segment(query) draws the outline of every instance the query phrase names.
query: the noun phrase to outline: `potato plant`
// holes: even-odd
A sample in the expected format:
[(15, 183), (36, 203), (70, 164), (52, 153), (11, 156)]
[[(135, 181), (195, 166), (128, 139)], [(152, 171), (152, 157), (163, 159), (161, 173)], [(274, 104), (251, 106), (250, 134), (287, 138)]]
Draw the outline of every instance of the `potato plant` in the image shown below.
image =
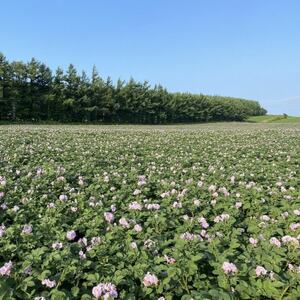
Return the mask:
[(0, 126), (0, 299), (83, 299), (167, 299), (297, 299), (300, 294), (300, 257), (299, 253), (300, 231), (300, 129), (296, 125), (221, 125), (163, 126), (158, 127), (112, 126), (52, 126)]

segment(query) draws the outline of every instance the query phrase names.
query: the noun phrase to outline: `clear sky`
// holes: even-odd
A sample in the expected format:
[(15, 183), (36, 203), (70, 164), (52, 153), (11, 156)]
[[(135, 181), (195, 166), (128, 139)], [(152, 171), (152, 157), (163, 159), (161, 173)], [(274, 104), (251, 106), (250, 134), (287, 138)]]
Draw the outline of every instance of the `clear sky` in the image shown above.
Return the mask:
[(4, 53), (9, 60), (21, 60), (28, 61), (32, 56), (44, 62), (54, 69), (58, 66), (65, 68), (71, 62), (80, 70), (91, 71), (94, 63), (103, 77), (110, 75), (115, 81), (119, 78), (127, 80), (131, 76), (138, 80), (148, 80), (151, 84), (160, 83), (172, 91), (225, 95), (259, 100), (270, 113), (287, 113), (291, 115), (300, 115), (300, 0), (294, 0), (105, 0), (0, 0), (1, 19), (0, 34), (0, 51)]

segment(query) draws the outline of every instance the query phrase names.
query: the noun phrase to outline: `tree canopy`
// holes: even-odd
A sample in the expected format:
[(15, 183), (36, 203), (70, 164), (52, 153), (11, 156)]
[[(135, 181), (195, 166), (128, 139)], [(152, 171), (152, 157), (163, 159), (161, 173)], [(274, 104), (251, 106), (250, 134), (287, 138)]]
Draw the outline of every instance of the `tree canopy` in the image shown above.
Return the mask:
[(90, 79), (84, 71), (79, 75), (74, 65), (70, 64), (65, 72), (60, 67), (54, 72), (45, 64), (33, 58), (28, 62), (16, 61), (9, 62), (4, 55), (0, 52), (0, 120), (13, 121), (25, 121), (36, 122), (43, 121), (129, 123), (152, 124), (186, 122), (229, 121), (241, 121), (249, 116), (264, 115), (266, 111), (257, 101), (228, 97), (186, 93), (171, 93), (160, 85), (150, 86), (148, 82), (138, 82), (132, 78), (127, 82), (119, 80), (114, 84), (110, 78), (104, 79), (100, 77), (94, 65)]

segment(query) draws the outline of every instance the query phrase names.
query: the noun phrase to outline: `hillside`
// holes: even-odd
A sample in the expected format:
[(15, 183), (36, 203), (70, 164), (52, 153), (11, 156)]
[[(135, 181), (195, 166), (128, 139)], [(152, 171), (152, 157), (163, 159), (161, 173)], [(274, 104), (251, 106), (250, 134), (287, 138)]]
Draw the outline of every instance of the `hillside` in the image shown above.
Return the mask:
[(264, 115), (262, 116), (253, 116), (248, 118), (247, 120), (248, 122), (259, 123), (296, 123), (300, 122), (300, 117), (293, 116), (289, 116), (285, 117), (282, 115)]

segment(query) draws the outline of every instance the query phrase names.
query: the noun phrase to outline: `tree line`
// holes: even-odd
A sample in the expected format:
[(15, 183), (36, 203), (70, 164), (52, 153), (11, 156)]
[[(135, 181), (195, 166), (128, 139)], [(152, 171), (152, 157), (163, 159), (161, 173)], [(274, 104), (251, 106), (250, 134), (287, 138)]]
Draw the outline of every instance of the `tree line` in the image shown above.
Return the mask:
[(232, 121), (241, 121), (249, 116), (262, 115), (266, 114), (266, 110), (256, 101), (229, 97), (211, 96), (201, 94), (179, 93), (171, 93), (160, 85), (150, 86), (148, 82), (139, 82), (132, 79), (126, 82), (119, 79), (114, 85), (110, 77), (102, 79), (94, 66), (90, 77), (83, 71), (80, 75), (73, 64), (69, 65), (66, 71), (58, 67), (54, 73), (46, 64), (40, 62), (33, 58), (28, 62), (16, 61), (9, 62), (4, 55), (0, 53), (0, 120), (11, 121), (23, 121), (38, 122), (42, 121), (128, 123), (153, 124), (183, 122)]

